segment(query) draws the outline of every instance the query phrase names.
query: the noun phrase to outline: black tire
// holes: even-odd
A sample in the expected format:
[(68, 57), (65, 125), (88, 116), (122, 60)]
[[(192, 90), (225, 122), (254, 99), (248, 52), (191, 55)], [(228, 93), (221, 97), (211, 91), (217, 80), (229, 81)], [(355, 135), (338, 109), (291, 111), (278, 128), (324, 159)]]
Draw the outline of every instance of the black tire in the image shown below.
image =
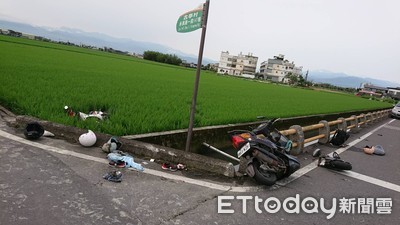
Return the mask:
[(271, 172), (265, 172), (261, 170), (260, 169), (260, 163), (256, 160), (254, 160), (252, 164), (255, 172), (255, 174), (253, 178), (259, 183), (262, 184), (269, 186), (274, 185), (277, 179), (276, 174)]
[(330, 162), (330, 167), (331, 165), (332, 169), (343, 170), (350, 170), (352, 169), (352, 165), (348, 162), (339, 161), (335, 160)]

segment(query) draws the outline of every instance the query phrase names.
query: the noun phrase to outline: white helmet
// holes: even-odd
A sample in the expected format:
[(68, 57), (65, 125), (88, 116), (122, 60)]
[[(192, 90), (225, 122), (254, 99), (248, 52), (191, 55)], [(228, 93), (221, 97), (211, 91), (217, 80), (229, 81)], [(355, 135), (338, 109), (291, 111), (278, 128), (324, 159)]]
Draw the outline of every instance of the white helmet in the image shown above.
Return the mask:
[(96, 142), (97, 140), (96, 136), (94, 132), (90, 130), (88, 130), (88, 133), (85, 133), (80, 136), (79, 139), (80, 144), (86, 147), (88, 147), (93, 146)]

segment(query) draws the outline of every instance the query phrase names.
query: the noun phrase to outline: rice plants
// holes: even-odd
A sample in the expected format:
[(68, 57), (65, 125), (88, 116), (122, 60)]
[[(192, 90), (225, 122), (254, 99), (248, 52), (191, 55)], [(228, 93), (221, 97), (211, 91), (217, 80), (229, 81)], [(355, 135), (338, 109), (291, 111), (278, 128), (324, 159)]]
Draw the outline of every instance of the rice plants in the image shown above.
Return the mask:
[[(117, 135), (135, 134), (187, 128), (195, 75), (195, 70), (147, 61), (126, 56), (68, 46), (9, 37), (0, 36), (0, 103), (10, 108), (18, 114), (25, 114), (65, 124)], [(376, 101), (371, 101), (349, 95), (321, 92), (234, 78), (203, 71), (201, 75), (195, 126), (202, 126), (254, 121), (257, 116), (263, 115), (269, 117), (286, 117), (389, 107), (389, 104)], [(94, 110), (102, 110), (109, 113), (109, 118), (104, 122), (84, 121), (68, 117), (62, 108), (66, 105), (85, 113)]]

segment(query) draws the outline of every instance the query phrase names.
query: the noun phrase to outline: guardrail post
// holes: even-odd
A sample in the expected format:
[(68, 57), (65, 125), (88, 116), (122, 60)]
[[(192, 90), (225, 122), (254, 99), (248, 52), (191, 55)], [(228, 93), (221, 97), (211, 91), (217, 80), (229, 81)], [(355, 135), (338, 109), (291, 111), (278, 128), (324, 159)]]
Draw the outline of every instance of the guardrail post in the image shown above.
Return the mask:
[(351, 128), (351, 132), (356, 133), (358, 133), (360, 129), (359, 128), (358, 120), (356, 115), (353, 115), (351, 116), (352, 120), (351, 119), (350, 124), (354, 126), (355, 127)]
[(370, 112), (366, 114), (367, 123), (368, 125), (372, 123), (372, 115)]
[(339, 129), (343, 130), (347, 132), (347, 123), (345, 119), (346, 118), (341, 117), (337, 119), (343, 121), (339, 124), (338, 125), (338, 129)]
[(376, 119), (378, 122), (381, 118), (381, 111), (377, 111), (376, 114)]
[(319, 129), (319, 133), (320, 135), (323, 134), (326, 136), (324, 137), (319, 139), (318, 142), (318, 143), (322, 144), (326, 144), (329, 143), (330, 137), (330, 127), (328, 123), (328, 121), (324, 120), (323, 120), (318, 123), (323, 124), (324, 124), (324, 127), (320, 128)]
[(365, 127), (367, 125), (366, 122), (366, 115), (364, 114), (359, 115), (363, 117), (360, 118), (360, 122), (361, 122), (363, 123), (359, 126), (361, 127)]
[(371, 118), (372, 122), (375, 122), (376, 120), (376, 112), (374, 112), (371, 114)]
[(289, 128), (290, 129), (295, 129), (296, 131), (296, 133), (289, 136), (290, 140), (291, 140), (296, 143), (297, 143), (297, 146), (292, 148), (291, 150), (291, 154), (293, 155), (297, 155), (301, 153), (304, 146), (304, 133), (301, 126), (297, 125), (294, 125)]

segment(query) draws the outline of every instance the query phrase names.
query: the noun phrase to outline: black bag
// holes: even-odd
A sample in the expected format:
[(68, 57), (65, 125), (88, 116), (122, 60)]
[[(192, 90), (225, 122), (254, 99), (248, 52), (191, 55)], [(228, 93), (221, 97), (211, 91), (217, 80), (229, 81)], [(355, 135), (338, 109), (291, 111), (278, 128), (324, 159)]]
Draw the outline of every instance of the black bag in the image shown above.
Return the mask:
[(330, 141), (330, 143), (331, 143), (336, 146), (340, 146), (344, 144), (345, 142), (350, 136), (346, 131), (339, 129), (338, 128)]

